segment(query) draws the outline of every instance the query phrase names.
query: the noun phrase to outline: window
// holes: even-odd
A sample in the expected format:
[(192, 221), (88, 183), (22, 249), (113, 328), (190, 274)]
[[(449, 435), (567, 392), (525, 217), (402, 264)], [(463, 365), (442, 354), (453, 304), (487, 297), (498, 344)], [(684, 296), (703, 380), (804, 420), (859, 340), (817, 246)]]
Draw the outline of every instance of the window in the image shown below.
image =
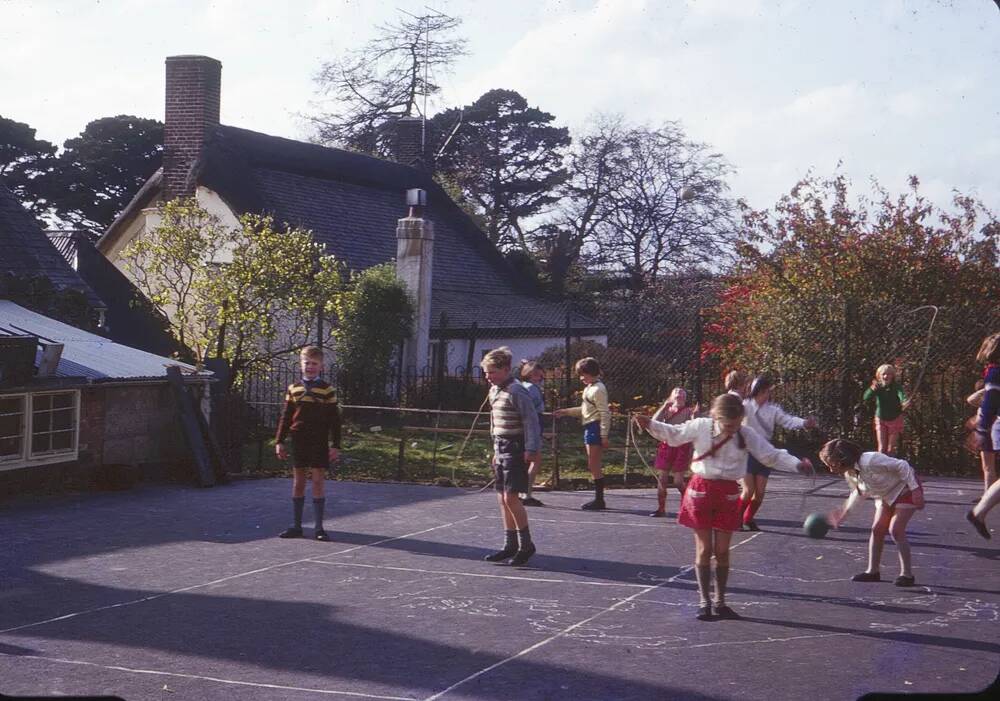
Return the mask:
[(0, 401), (0, 464), (16, 460), (23, 458), (25, 438), (25, 406), (26, 396), (1, 396)]
[(0, 470), (32, 464), (41, 464), (75, 459), (77, 455), (79, 418), (79, 391), (64, 391), (0, 396)]

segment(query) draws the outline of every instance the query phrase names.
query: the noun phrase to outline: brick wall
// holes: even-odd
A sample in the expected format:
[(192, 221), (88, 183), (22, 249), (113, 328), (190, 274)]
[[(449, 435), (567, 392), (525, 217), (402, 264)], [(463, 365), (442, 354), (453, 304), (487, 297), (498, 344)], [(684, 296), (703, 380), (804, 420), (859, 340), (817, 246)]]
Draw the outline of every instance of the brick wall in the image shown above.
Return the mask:
[(163, 166), (165, 199), (172, 199), (179, 196), (193, 196), (195, 188), (194, 179), (190, 177), (191, 170), (198, 158), (206, 141), (220, 122), (221, 78), (221, 64), (218, 60), (203, 56), (175, 56), (166, 58), (166, 86)]

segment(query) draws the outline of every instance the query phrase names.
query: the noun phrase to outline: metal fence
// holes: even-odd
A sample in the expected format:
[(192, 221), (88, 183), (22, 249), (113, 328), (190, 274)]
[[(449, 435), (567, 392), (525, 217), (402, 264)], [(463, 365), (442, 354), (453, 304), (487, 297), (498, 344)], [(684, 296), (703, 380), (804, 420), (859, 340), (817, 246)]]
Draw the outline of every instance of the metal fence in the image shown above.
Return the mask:
[[(905, 391), (915, 399), (907, 414), (900, 452), (923, 472), (977, 475), (978, 457), (965, 447), (966, 423), (975, 411), (964, 402), (983, 370), (974, 361), (982, 337), (1000, 328), (999, 310), (980, 306), (941, 308), (932, 306), (865, 308), (831, 302), (801, 302), (792, 309), (771, 309), (774, 319), (796, 326), (795, 333), (775, 334), (766, 313), (753, 328), (730, 329), (729, 345), (720, 342), (713, 288), (705, 284), (664, 300), (638, 300), (625, 294), (605, 296), (599, 306), (565, 305), (566, 316), (582, 313), (606, 328), (606, 344), (595, 342), (571, 327), (561, 335), (540, 340), (526, 333), (464, 344), (458, 364), (448, 348), (456, 339), (440, 341), (429, 368), (392, 368), (350, 375), (332, 365), (326, 372), (339, 388), (348, 433), (345, 465), (355, 464), (346, 474), (386, 479), (475, 481), (484, 475), (485, 413), (474, 420), (488, 389), (477, 366), (483, 352), (501, 341), (511, 346), (516, 357), (540, 358), (545, 368), (544, 392), (547, 410), (578, 404), (582, 386), (572, 372), (574, 361), (589, 354), (600, 361), (616, 419), (606, 464), (611, 473), (638, 478), (641, 458), (626, 455), (626, 416), (631, 412), (652, 412), (676, 386), (687, 389), (692, 402), (706, 404), (721, 391), (724, 372), (737, 366), (753, 374), (768, 372), (777, 382), (774, 399), (792, 414), (817, 417), (821, 429), (797, 435), (777, 435), (778, 442), (801, 454), (814, 454), (825, 438), (849, 437), (874, 450), (871, 406), (861, 405), (861, 396), (880, 363), (896, 364)], [(299, 376), (293, 357), (247, 375), (217, 406), (217, 432), (233, 463), (247, 471), (275, 469), (271, 445), (285, 387)], [(546, 426), (546, 474), (557, 482), (585, 475), (577, 424), (567, 419)], [(647, 459), (654, 446), (646, 439), (643, 457)]]

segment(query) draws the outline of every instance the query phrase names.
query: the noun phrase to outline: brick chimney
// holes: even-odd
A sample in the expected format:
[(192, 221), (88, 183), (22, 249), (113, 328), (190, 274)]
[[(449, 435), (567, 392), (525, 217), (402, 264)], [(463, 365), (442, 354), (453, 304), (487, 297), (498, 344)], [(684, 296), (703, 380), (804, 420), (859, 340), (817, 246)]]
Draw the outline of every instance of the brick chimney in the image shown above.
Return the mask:
[(220, 123), (221, 61), (205, 56), (183, 55), (166, 57), (166, 88), (163, 165), (164, 198), (168, 200), (181, 196), (194, 196), (195, 185), (192, 168), (201, 154), (207, 141)]
[(425, 163), (423, 143), (423, 120), (418, 117), (399, 117), (393, 125), (394, 129), (392, 145), (393, 159), (397, 162), (407, 166), (424, 167)]
[(398, 220), (396, 233), (397, 241), (396, 276), (406, 287), (414, 304), (415, 314), (413, 333), (404, 345), (403, 363), (409, 372), (422, 373), (428, 367), (429, 361), (434, 233), (432, 222), (424, 217), (424, 210), (427, 203), (427, 194), (424, 190), (414, 189), (407, 191), (408, 216)]

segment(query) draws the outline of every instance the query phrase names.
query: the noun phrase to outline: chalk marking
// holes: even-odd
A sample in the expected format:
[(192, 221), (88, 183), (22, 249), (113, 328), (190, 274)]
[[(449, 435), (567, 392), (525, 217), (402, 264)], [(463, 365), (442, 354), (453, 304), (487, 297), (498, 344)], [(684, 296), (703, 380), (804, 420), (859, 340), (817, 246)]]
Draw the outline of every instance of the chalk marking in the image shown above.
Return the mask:
[[(568, 627), (542, 640), (455, 683), (443, 690), (426, 698), (424, 701), (435, 701), (459, 687), (512, 661), (528, 654), (560, 638), (566, 637), (570, 633), (579, 628), (608, 613), (615, 611), (645, 594), (656, 589), (673, 582), (694, 569), (693, 564), (684, 567), (677, 573), (668, 579), (646, 587), (632, 595), (615, 603), (599, 612)], [(731, 546), (731, 550), (756, 538), (760, 534), (756, 534)]]
[[(354, 567), (445, 576), (455, 576), (526, 581), (544, 583), (574, 584), (609, 587), (642, 588), (649, 588), (647, 584), (620, 583), (616, 582), (602, 582), (586, 580), (571, 580), (554, 578), (532, 577), (451, 571), (445, 571), (351, 562), (333, 562), (315, 559), (308, 559), (307, 562), (318, 564), (347, 567)], [(662, 579), (657, 585), (666, 581)]]
[(0, 653), (2, 656), (23, 659), (33, 659), (66, 664), (95, 667), (108, 670), (125, 672), (135, 674), (173, 677), (186, 679), (260, 688), (305, 692), (329, 695), (338, 695), (359, 698), (393, 701), (413, 701), (413, 697), (405, 697), (370, 694), (356, 692), (298, 687), (220, 678), (184, 673), (131, 668), (113, 665), (104, 665), (92, 662), (35, 655), (27, 655)]
[[(88, 614), (151, 601), (171, 595), (181, 593), (284, 567), (311, 561), (313, 559), (308, 557), (292, 561), (280, 563), (203, 583), (176, 589), (129, 601), (88, 609), (1, 630), (0, 634), (8, 633), (40, 625), (66, 620)], [(337, 555), (353, 551), (360, 548), (373, 546), (392, 541), (403, 539), (477, 519), (479, 516), (473, 516), (461, 520), (410, 533), (395, 537), (387, 538), (367, 544), (356, 546), (330, 554)]]

